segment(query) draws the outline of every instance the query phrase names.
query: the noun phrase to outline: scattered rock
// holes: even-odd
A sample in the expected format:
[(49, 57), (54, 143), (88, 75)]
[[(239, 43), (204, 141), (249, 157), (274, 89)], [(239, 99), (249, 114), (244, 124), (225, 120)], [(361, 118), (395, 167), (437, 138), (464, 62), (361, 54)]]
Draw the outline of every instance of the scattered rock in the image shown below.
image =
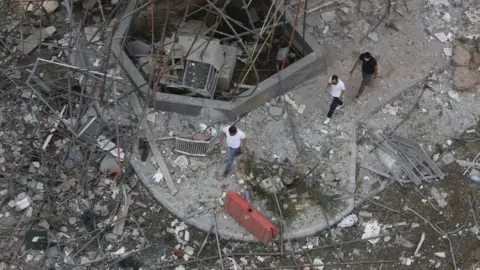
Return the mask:
[(49, 230), (50, 228), (50, 226), (48, 222), (44, 219), (40, 219), (38, 223), (38, 226), (46, 230)]
[(76, 217), (71, 217), (67, 220), (69, 220), (69, 224), (71, 225), (75, 225), (77, 220), (76, 221)]
[(322, 13), (321, 18), (322, 16), (323, 21), (328, 22), (326, 23), (330, 22), (335, 19), (336, 15), (336, 14), (335, 10), (333, 10), (328, 12)]
[(32, 217), (33, 212), (33, 208), (32, 207), (28, 207), (28, 208), (25, 214), (27, 218), (28, 217)]
[(444, 34), (446, 33), (441, 32), (439, 33), (434, 34), (434, 35), (440, 42), (445, 43), (448, 39), (447, 35)]
[(400, 245), (407, 248), (413, 248), (415, 245), (405, 238), (399, 235), (396, 235), (395, 240), (395, 244)]
[(187, 157), (184, 155), (180, 155), (182, 156), (179, 156), (175, 159), (174, 164), (176, 166), (182, 169), (188, 168), (187, 167), (189, 163), (188, 162), (188, 161)]
[(442, 258), (446, 258), (446, 256), (445, 252), (438, 252), (434, 253), (435, 255), (436, 256)]
[(117, 239), (117, 235), (113, 233), (107, 233), (105, 236), (105, 240), (108, 242), (115, 242)]
[(119, 167), (118, 166), (117, 163), (117, 158), (112, 156), (106, 155), (104, 158), (101, 162), (100, 166), (100, 170), (101, 172), (105, 172), (110, 169)]
[[(377, 220), (372, 220), (368, 222), (365, 225), (364, 233), (362, 235), (361, 239), (369, 238), (379, 236), (381, 227)], [(374, 238), (367, 241), (373, 244), (377, 243), (380, 239), (381, 238)]]
[(265, 178), (267, 179), (262, 180), (259, 186), (265, 191), (269, 193), (277, 193), (279, 190), (279, 188), (277, 184), (270, 178)]
[(452, 56), (453, 52), (452, 48), (443, 48), (443, 50), (444, 54), (448, 57)]
[(32, 201), (30, 197), (24, 193), (20, 193), (17, 197), (15, 203), (15, 207), (17, 211), (21, 211), (27, 208), (31, 205)]
[(446, 207), (448, 203), (446, 201), (440, 193), (437, 188), (433, 187), (432, 187), (430, 191), (430, 193), (432, 196), (436, 201), (440, 208), (444, 208)]
[(448, 165), (456, 161), (456, 160), (453, 154), (449, 152), (449, 153), (444, 154), (441, 159), (444, 164), (447, 165)]
[(80, 263), (81, 265), (90, 263), (91, 261), (90, 259), (84, 256), (82, 256), (80, 260)]
[(370, 218), (373, 217), (373, 214), (369, 212), (365, 211), (359, 211), (359, 216), (362, 217)]
[(173, 113), (170, 117), (170, 118), (168, 122), (168, 128), (169, 130), (177, 132), (177, 133), (182, 131), (183, 129), (183, 125), (179, 118), (177, 114)]
[(351, 214), (340, 221), (337, 225), (337, 227), (341, 228), (345, 228), (352, 227), (354, 225), (358, 222), (358, 218), (355, 214)]
[(109, 213), (108, 208), (106, 205), (102, 205), (99, 203), (98, 203), (94, 205), (94, 209), (93, 210), (95, 214), (102, 216), (108, 216)]
[(370, 32), (372, 33), (368, 34), (368, 38), (370, 38), (373, 42), (377, 42), (379, 41), (378, 34), (375, 32)]
[(53, 246), (49, 247), (46, 251), (46, 254), (47, 258), (57, 258), (60, 254), (58, 246)]
[(281, 107), (274, 106), (270, 106), (269, 111), (270, 115), (273, 116), (280, 116), (282, 114), (283, 110)]
[(323, 270), (324, 268), (325, 267), (321, 264), (324, 264), (322, 260), (318, 258), (315, 258), (313, 262), (314, 265), (318, 265), (319, 266), (314, 266), (313, 269), (316, 270)]
[(470, 52), (465, 48), (462, 46), (458, 45), (454, 48), (453, 52), (452, 61), (455, 66), (468, 66), (468, 65), (470, 61)]

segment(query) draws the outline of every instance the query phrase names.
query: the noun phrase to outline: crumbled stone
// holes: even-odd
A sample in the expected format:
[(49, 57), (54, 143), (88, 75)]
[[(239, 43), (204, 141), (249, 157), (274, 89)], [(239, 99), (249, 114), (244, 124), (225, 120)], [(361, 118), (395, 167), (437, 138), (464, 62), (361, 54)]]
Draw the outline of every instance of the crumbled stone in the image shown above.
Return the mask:
[(430, 191), (430, 193), (432, 196), (436, 201), (440, 208), (444, 208), (446, 207), (448, 203), (446, 201), (441, 195), (437, 188), (433, 187), (432, 187)]
[(370, 38), (373, 42), (377, 42), (379, 41), (378, 34), (375, 32), (370, 32), (372, 33), (368, 34), (368, 38)]
[(273, 116), (279, 116), (281, 115), (283, 111), (282, 108), (275, 106), (270, 106), (269, 111), (270, 115)]
[(441, 32), (439, 33), (434, 34), (434, 35), (440, 42), (445, 43), (448, 39), (447, 35), (444, 34), (446, 33)]
[(447, 165), (451, 164), (451, 163), (455, 162), (456, 159), (455, 158), (453, 154), (449, 152), (445, 154), (444, 154), (441, 159), (444, 164)]
[(466, 66), (469, 64), (470, 60), (470, 52), (465, 48), (462, 46), (458, 45), (454, 48), (453, 52), (452, 61), (454, 65), (459, 66)]
[(179, 168), (183, 169), (187, 168), (188, 164), (188, 160), (186, 156), (184, 155), (180, 155), (182, 156), (179, 156), (175, 159), (174, 164), (176, 166), (181, 167)]
[(395, 244), (400, 245), (407, 248), (411, 248), (415, 246), (415, 245), (405, 238), (399, 235), (396, 235), (395, 240)]
[(326, 12), (321, 14), (321, 16), (323, 20), (324, 21), (328, 23), (329, 22), (330, 22), (335, 19), (336, 15), (336, 14), (335, 10), (331, 10), (333, 11)]
[(470, 68), (468, 67), (456, 67), (453, 71), (453, 80), (457, 91), (464, 91), (471, 92), (475, 90), (475, 87), (478, 82), (478, 76), (476, 71), (468, 69)]
[(117, 235), (113, 233), (107, 233), (105, 236), (105, 240), (108, 242), (113, 242), (117, 240)]

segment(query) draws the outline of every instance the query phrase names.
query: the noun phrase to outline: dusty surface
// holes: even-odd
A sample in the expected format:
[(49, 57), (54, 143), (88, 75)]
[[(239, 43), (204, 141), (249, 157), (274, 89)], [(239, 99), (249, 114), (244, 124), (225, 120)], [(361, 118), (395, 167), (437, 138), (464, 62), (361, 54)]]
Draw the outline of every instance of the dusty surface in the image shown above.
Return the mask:
[[(327, 207), (329, 213), (327, 219), (311, 199), (293, 202), (297, 204), (309, 203), (315, 205), (295, 214), (295, 221), (289, 223), (288, 230), (299, 232), (321, 223), (326, 227), (350, 211), (354, 203), (350, 198), (356, 184), (358, 192), (364, 195), (380, 191), (386, 185), (375, 176), (366, 175), (360, 167), (378, 162), (375, 155), (371, 157), (361, 156), (354, 165), (362, 180), (352, 181), (351, 160), (352, 123), (368, 119), (358, 127), (361, 141), (359, 155), (364, 155), (366, 144), (363, 136), (379, 129), (386, 131), (395, 127), (408, 113), (412, 119), (396, 132), (421, 143), (429, 142), (430, 146), (444, 143), (445, 136), (453, 136), (452, 131), (461, 132), (478, 120), (478, 110), (473, 109), (477, 101), (474, 92), (452, 94), (455, 88), (450, 69), (450, 57), (445, 54), (444, 48), (453, 48), (453, 33), (464, 35), (463, 31), (475, 29), (465, 18), (456, 19), (463, 9), (459, 6), (452, 6), (448, 11), (451, 17), (448, 22), (454, 25), (450, 39), (441, 41), (430, 32), (451, 31), (446, 28), (445, 18), (430, 14), (435, 21), (426, 20), (422, 14), (428, 10), (446, 11), (446, 7), (437, 3), (424, 5), (418, 1), (411, 1), (408, 14), (403, 6), (395, 6), (389, 18), (389, 28), (383, 23), (373, 31), (378, 38), (371, 38), (371, 32), (386, 8), (383, 4), (375, 4), (372, 11), (364, 6), (371, 4), (365, 2), (358, 13), (353, 9), (339, 9), (322, 20), (322, 11), (311, 12), (307, 17), (308, 29), (327, 50), (332, 62), (326, 73), (298, 87), (287, 96), (299, 106), (304, 104), (305, 110), (301, 113), (292, 108), (284, 98), (276, 99), (250, 113), (239, 122), (238, 127), (247, 134), (249, 150), (258, 158), (270, 161), (287, 159), (297, 165), (298, 176), (317, 164), (318, 179), (309, 181), (320, 185), (321, 192), (328, 197), (349, 198), (342, 202), (336, 201)], [(203, 207), (221, 209), (223, 197), (227, 188), (242, 194), (251, 183), (245, 178), (245, 167), (239, 161), (236, 167), (237, 174), (225, 180), (221, 176), (226, 158), (217, 149), (213, 154), (199, 161), (202, 166), (187, 166), (183, 168), (173, 165), (178, 157), (172, 150), (174, 144), (167, 142), (164, 150), (178, 183), (179, 193), (172, 197), (165, 189), (165, 185), (144, 181), (163, 198), (172, 210), (185, 217)], [(199, 118), (170, 115), (167, 120), (163, 114), (155, 124), (159, 137), (167, 137), (168, 133), (185, 134), (202, 131), (200, 126), (205, 125), (210, 128), (204, 132), (214, 134), (227, 123), (209, 123)], [(360, 53), (368, 50), (377, 58), (379, 65), (379, 76), (372, 87), (367, 87), (359, 102), (352, 102), (361, 81), (361, 72), (357, 69), (350, 78), (349, 72)], [(331, 98), (325, 87), (328, 77), (337, 74), (346, 86), (345, 107), (337, 111), (329, 125), (323, 125)], [(222, 234), (235, 235), (239, 239), (254, 239), (228, 215), (218, 221)], [(268, 207), (268, 198), (253, 191), (253, 203), (264, 215), (275, 222), (281, 218), (276, 207)], [(430, 73), (439, 78), (431, 81), (431, 89), (424, 92), (419, 102), (420, 109), (409, 113), (410, 107), (415, 107), (417, 95)], [(204, 214), (190, 220), (194, 224), (202, 224), (203, 230), (208, 230), (209, 218)], [(149, 179), (156, 171), (148, 161), (141, 170), (144, 179)], [(395, 116), (383, 109), (385, 104), (398, 98), (398, 105), (387, 105), (398, 111)], [(270, 175), (261, 175), (251, 182), (261, 181)], [(301, 187), (286, 192), (302, 194)], [(277, 172), (272, 172), (271, 178), (278, 178)], [(194, 158), (188, 162), (196, 164), (198, 159)], [(436, 126), (429, 124), (434, 118)], [(445, 125), (452, 130), (446, 131)]]
[[(47, 103), (59, 111), (67, 105), (69, 118), (76, 118), (76, 108), (81, 108), (80, 95), (71, 96), (54, 88), (42, 102), (30, 90), (25, 80), (37, 55), (50, 60), (53, 56), (68, 62), (57, 45), (66, 45), (62, 34), (68, 27), (45, 39), (43, 44), (27, 56), (18, 55), (19, 31), (9, 34), (2, 46), (2, 71), (0, 97), (0, 269), (220, 269), (219, 249), (224, 261), (224, 269), (235, 269), (233, 262), (245, 269), (365, 269), (476, 269), (480, 268), (478, 184), (471, 184), (463, 174), (465, 168), (458, 165), (455, 160), (472, 160), (480, 151), (479, 90), (473, 79), (478, 73), (478, 44), (471, 36), (480, 34), (479, 3), (472, 1), (397, 1), (391, 14), (396, 30), (380, 25), (371, 36), (359, 43), (385, 12), (386, 1), (361, 1), (361, 7), (347, 4), (327, 14), (325, 9), (313, 13), (308, 28), (328, 50), (333, 61), (328, 73), (302, 85), (288, 95), (298, 106), (306, 105), (305, 111), (301, 114), (281, 98), (257, 109), (242, 119), (238, 126), (247, 133), (249, 149), (256, 161), (253, 165), (247, 154), (236, 160), (236, 174), (226, 179), (221, 178), (225, 156), (219, 148), (206, 158), (188, 158), (188, 165), (184, 164), (169, 140), (161, 141), (161, 150), (179, 190), (177, 207), (186, 214), (210, 207), (215, 208), (220, 229), (229, 227), (242, 235), (246, 232), (218, 207), (227, 187), (241, 192), (247, 185), (252, 191), (254, 205), (277, 224), (281, 221), (271, 207), (271, 197), (250, 185), (267, 177), (282, 180), (302, 175), (318, 163), (317, 169), (303, 182), (299, 181), (279, 192), (285, 212), (307, 201), (313, 202), (312, 193), (321, 195), (311, 207), (293, 214), (286, 231), (313, 223), (327, 223), (326, 229), (308, 237), (266, 245), (236, 241), (220, 236), (218, 244), (212, 232), (201, 250), (206, 233), (184, 224), (158, 203), (140, 182), (139, 175), (162, 189), (164, 183), (154, 184), (150, 179), (156, 169), (150, 156), (144, 165), (139, 160), (134, 138), (143, 136), (125, 98), (128, 87), (119, 87), (117, 96), (107, 91), (104, 104), (109, 123), (120, 121), (102, 134), (125, 149), (127, 158), (120, 177), (105, 169), (117, 168), (111, 153), (92, 144), (81, 144), (63, 124), (51, 132), (56, 122)], [(446, 175), (442, 181), (423, 182), (417, 189), (411, 184), (401, 186), (364, 169), (368, 165), (384, 170), (371, 147), (370, 134), (379, 128), (386, 132), (394, 131), (420, 142)], [(200, 130), (204, 123), (210, 132), (227, 123), (209, 123), (199, 119), (159, 112), (147, 112), (147, 121), (154, 122), (155, 136), (168, 138), (170, 132), (183, 135)], [(358, 53), (368, 49), (378, 58), (381, 72), (375, 86), (368, 88), (358, 104), (350, 102), (361, 79), (358, 70), (350, 80), (348, 73)], [(329, 126), (322, 125), (329, 102), (328, 93), (321, 90), (328, 76), (337, 73), (347, 84), (346, 106), (337, 112)], [(75, 10), (80, 22), (84, 14), (93, 15), (86, 25), (101, 21), (116, 4), (106, 5), (102, 11), (97, 6), (89, 13), (84, 0)], [(42, 21), (42, 26), (64, 24), (65, 10), (58, 8)], [(340, 228), (332, 216), (352, 213), (360, 218), (352, 227)], [(362, 240), (365, 227), (379, 227), (378, 238)], [(38, 27), (38, 18), (31, 17), (23, 35), (32, 34)], [(203, 214), (193, 221), (212, 227), (211, 215)], [(71, 71), (47, 68), (45, 73), (55, 70), (64, 79)], [(143, 174), (136, 175), (130, 165), (147, 167)], [(355, 174), (349, 174), (352, 154), (356, 154)], [(45, 151), (41, 146), (50, 134), (54, 136)], [(453, 53), (454, 63), (468, 66), (450, 67), (450, 48)], [(94, 49), (109, 43), (107, 39), (95, 41)], [(300, 196), (286, 200), (287, 189)], [(61, 87), (66, 81), (58, 79), (48, 82)], [(414, 254), (423, 232), (426, 240)], [(254, 171), (256, 180), (248, 179), (248, 170)], [(352, 141), (354, 137), (358, 151), (352, 152)], [(9, 18), (10, 30), (18, 18)], [(436, 188), (442, 200), (431, 195)], [(470, 60), (461, 50), (472, 51)], [(352, 123), (359, 119), (365, 120), (357, 123), (355, 134)], [(121, 213), (126, 204), (129, 208), (127, 216)], [(285, 164), (272, 164), (276, 157)], [(58, 2), (49, 0), (48, 9)], [(134, 157), (130, 157), (130, 149), (135, 149)]]

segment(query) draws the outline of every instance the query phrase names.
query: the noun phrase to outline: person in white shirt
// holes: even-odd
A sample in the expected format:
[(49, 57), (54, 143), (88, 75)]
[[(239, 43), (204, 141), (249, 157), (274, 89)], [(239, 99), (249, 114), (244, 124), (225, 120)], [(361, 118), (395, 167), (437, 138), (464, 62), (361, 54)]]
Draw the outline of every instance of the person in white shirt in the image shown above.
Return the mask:
[(246, 137), (245, 133), (237, 129), (235, 126), (224, 127), (221, 134), (220, 141), (220, 147), (224, 146), (225, 137), (228, 149), (227, 154), (227, 162), (224, 174), (223, 175), (225, 178), (229, 174), (235, 156), (245, 151), (246, 147)]
[(327, 118), (324, 122), (324, 124), (328, 124), (330, 121), (335, 109), (339, 108), (343, 105), (342, 98), (345, 87), (343, 81), (339, 80), (338, 76), (334, 75), (329, 79), (329, 82), (326, 88), (330, 87), (330, 93), (333, 99), (328, 113)]

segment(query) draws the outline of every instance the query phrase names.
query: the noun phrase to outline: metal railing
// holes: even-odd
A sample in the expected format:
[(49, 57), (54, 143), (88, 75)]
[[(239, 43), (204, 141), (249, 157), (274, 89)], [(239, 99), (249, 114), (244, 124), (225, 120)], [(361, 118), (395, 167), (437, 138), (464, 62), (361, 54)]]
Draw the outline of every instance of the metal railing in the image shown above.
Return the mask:
[(194, 140), (185, 138), (175, 137), (175, 147), (174, 151), (179, 153), (192, 156), (203, 157), (213, 151), (217, 138), (218, 137), (214, 137), (209, 140), (205, 141)]

